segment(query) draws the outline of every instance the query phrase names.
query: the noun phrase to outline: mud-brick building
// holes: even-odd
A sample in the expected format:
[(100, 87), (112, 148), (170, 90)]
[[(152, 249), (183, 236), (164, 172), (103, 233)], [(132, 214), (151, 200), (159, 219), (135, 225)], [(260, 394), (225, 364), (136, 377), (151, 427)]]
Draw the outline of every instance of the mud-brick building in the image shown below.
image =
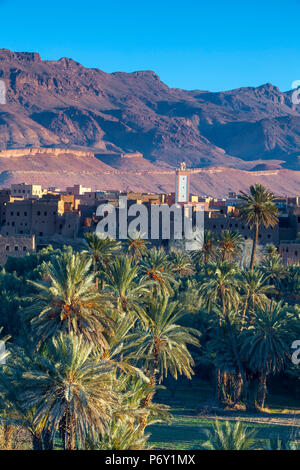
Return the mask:
[(300, 263), (300, 242), (294, 241), (282, 241), (284, 242), (280, 242), (279, 248), (279, 252), (282, 257), (283, 263), (286, 265), (292, 265), (296, 264), (299, 265)]
[(43, 199), (30, 199), (7, 202), (5, 208), (5, 221), (0, 229), (3, 236), (26, 235), (35, 235), (37, 246), (42, 240), (43, 244), (51, 242), (51, 237), (57, 235), (61, 235), (67, 238), (76, 238), (79, 230), (80, 220), (80, 214), (76, 211), (69, 210), (69, 202), (62, 199), (53, 198)]
[(24, 235), (4, 236), (0, 235), (0, 266), (4, 266), (9, 256), (22, 257), (28, 253), (34, 252), (36, 247), (35, 246), (35, 235)]

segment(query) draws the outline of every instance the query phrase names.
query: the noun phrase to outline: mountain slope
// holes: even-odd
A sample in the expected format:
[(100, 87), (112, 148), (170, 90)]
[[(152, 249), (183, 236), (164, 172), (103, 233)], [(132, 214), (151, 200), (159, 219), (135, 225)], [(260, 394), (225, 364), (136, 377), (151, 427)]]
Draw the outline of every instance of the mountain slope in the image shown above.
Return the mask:
[(257, 88), (250, 87), (219, 93), (173, 89), (164, 84), (153, 71), (109, 74), (97, 69), (88, 69), (71, 59), (64, 58), (57, 61), (42, 61), (37, 53), (20, 53), (0, 49), (0, 79), (5, 81), (7, 88), (7, 105), (0, 105), (0, 149), (35, 147), (59, 147), (86, 150), (101, 155), (113, 156), (116, 165), (116, 158), (124, 153), (141, 152), (146, 159), (157, 164), (175, 166), (184, 159), (190, 167), (224, 166), (240, 169), (251, 169), (265, 163), (286, 168), (300, 169), (300, 114), (298, 109), (292, 106), (289, 93), (283, 93), (275, 86), (267, 84)]

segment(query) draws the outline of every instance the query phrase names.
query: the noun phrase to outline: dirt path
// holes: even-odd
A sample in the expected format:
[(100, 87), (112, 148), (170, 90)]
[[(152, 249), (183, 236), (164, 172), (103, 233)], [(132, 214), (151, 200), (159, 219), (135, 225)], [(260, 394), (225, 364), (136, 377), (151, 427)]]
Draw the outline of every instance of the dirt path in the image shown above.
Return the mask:
[(202, 412), (198, 415), (204, 418), (217, 420), (239, 421), (255, 423), (262, 424), (275, 425), (295, 427), (300, 427), (300, 416), (299, 412), (291, 413), (287, 414), (275, 413), (251, 413), (235, 411), (226, 410), (222, 410), (222, 412), (208, 413)]

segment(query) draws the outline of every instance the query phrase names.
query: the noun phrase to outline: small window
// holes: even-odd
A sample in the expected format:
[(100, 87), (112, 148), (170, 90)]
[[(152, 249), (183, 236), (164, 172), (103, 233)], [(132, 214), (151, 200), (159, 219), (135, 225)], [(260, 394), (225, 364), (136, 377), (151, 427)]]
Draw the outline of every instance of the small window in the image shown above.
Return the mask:
[(298, 252), (296, 250), (295, 252), (295, 256), (298, 256)]
[(6, 249), (7, 252), (8, 250), (9, 252), (10, 248), (7, 244)]
[(16, 252), (17, 250), (18, 252), (19, 248), (16, 244), (15, 249)]
[(39, 232), (39, 236), (43, 236), (43, 232)]
[(37, 215), (40, 216), (41, 212), (39, 211), (37, 211)]
[(20, 212), (17, 212), (16, 215), (19, 216), (20, 216)]
[(27, 212), (25, 210), (24, 214), (25, 218), (27, 216)]
[(23, 246), (23, 250), (24, 252), (28, 249), (27, 248), (26, 246)]

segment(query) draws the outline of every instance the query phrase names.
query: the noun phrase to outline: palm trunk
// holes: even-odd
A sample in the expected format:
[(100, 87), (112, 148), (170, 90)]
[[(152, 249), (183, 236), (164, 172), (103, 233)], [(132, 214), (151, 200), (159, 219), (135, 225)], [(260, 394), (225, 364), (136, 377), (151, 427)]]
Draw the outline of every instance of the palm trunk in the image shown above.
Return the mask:
[(13, 437), (13, 430), (14, 432), (13, 426), (10, 425), (6, 423), (4, 423), (3, 428), (3, 433), (4, 449), (6, 450), (10, 450), (12, 449)]
[(224, 293), (221, 291), (222, 304), (223, 308), (223, 313), (225, 318), (225, 322), (227, 326), (229, 334), (230, 340), (235, 358), (242, 380), (243, 384), (247, 391), (247, 381), (242, 363), (239, 355), (237, 346), (235, 338), (233, 333), (231, 324), (227, 311), (225, 302)]
[(253, 270), (254, 266), (256, 253), (258, 241), (258, 237), (259, 227), (258, 221), (255, 225), (255, 236), (253, 242), (252, 252), (251, 256), (250, 269)]
[(248, 301), (249, 297), (247, 294), (247, 297), (246, 297), (244, 306), (242, 314), (242, 324), (244, 324), (246, 315), (247, 308), (248, 306)]
[(36, 434), (32, 434), (32, 444), (33, 450), (43, 450), (42, 439), (38, 436)]
[(216, 370), (216, 400), (220, 402), (221, 402), (221, 372), (219, 368), (217, 369)]
[[(155, 388), (157, 381), (157, 377), (156, 379), (158, 368), (158, 354), (156, 344), (154, 347), (154, 353), (153, 370), (149, 385), (151, 389)], [(151, 403), (153, 399), (155, 392), (155, 390), (151, 390), (141, 402), (141, 408), (147, 408)], [(146, 415), (141, 419), (140, 424), (142, 433), (144, 433), (144, 431), (147, 425), (147, 417)]]
[(46, 431), (43, 440), (43, 446), (44, 450), (52, 450), (54, 449), (54, 445), (53, 440), (49, 431)]
[(259, 379), (259, 383), (258, 396), (257, 404), (259, 408), (264, 408), (267, 388), (266, 384), (267, 380), (267, 374), (265, 370), (263, 370), (260, 375)]

